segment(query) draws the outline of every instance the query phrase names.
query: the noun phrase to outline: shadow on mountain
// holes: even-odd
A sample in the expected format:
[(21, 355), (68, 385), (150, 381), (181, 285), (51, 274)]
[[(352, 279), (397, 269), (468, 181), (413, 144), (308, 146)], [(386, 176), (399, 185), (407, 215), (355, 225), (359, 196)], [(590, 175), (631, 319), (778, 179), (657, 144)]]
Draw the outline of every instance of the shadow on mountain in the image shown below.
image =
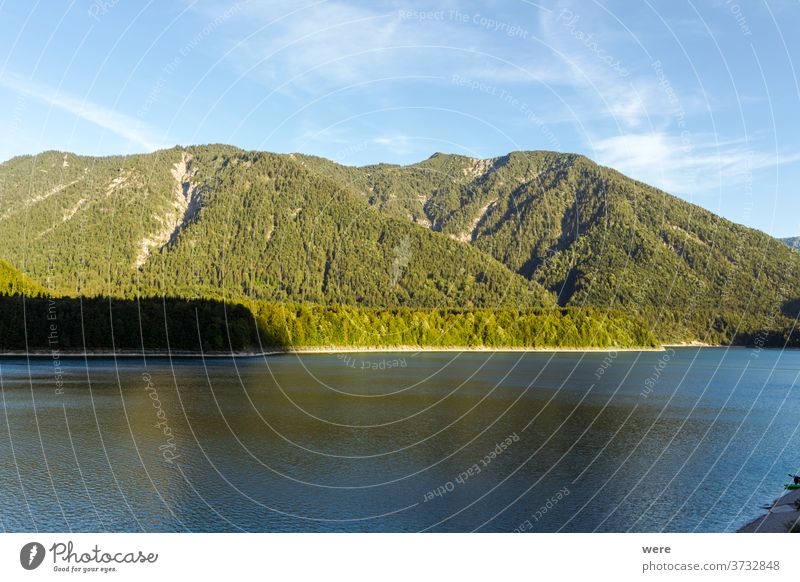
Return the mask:
[[(422, 310), (401, 308), (385, 310), (336, 305), (259, 303), (245, 305), (208, 299), (144, 298), (129, 300), (105, 297), (89, 298), (53, 298), (44, 296), (0, 295), (0, 352), (40, 353), (59, 352), (192, 353), (247, 353), (305, 347), (418, 345), (422, 346), (575, 347), (650, 347), (658, 344), (646, 322), (651, 318), (631, 319), (622, 314), (571, 308), (522, 312), (503, 310)], [(764, 326), (762, 317), (745, 321), (739, 314), (707, 314), (704, 325), (690, 333), (714, 344), (759, 347), (800, 347), (800, 331), (793, 326), (800, 307), (800, 300), (787, 302), (770, 326)], [(568, 288), (574, 279), (567, 279), (564, 292), (575, 291)]]
[(745, 331), (741, 331), (736, 334), (734, 339), (731, 343), (734, 345), (755, 348), (800, 348), (800, 335), (797, 331), (785, 330), (777, 330), (761, 329), (763, 330)]
[[(727, 316), (717, 316), (712, 327), (718, 331), (727, 327), (728, 333), (732, 333), (732, 344), (760, 348), (800, 348), (800, 329), (795, 325), (800, 309), (800, 300), (792, 300), (784, 303), (781, 307), (780, 312), (771, 318), (763, 317), (749, 317), (736, 314), (727, 314)], [(768, 326), (763, 325), (766, 319), (772, 324)]]
[(800, 315), (800, 298), (787, 301), (782, 305), (782, 314), (788, 318), (793, 320), (797, 319)]
[(176, 351), (207, 352), (258, 351), (264, 348), (284, 348), (283, 339), (265, 333), (246, 306), (212, 300), (188, 300), (173, 298), (152, 298), (129, 300), (104, 297), (92, 298), (62, 298), (10, 296), (0, 296), (0, 351), (15, 351), (26, 352), (60, 350), (77, 352), (98, 350), (119, 352)]
[(165, 298), (130, 300), (107, 298), (64, 298), (0, 296), (0, 351), (46, 353), (53, 349), (79, 353), (89, 351), (219, 353), (272, 351), (302, 347), (325, 348), (334, 346), (367, 348), (404, 346), (529, 348), (534, 347), (656, 347), (658, 341), (642, 320), (617, 312), (572, 308), (523, 310), (491, 309), (421, 309), (407, 308), (377, 309), (347, 305), (335, 305), (249, 302), (244, 305), (213, 300)]

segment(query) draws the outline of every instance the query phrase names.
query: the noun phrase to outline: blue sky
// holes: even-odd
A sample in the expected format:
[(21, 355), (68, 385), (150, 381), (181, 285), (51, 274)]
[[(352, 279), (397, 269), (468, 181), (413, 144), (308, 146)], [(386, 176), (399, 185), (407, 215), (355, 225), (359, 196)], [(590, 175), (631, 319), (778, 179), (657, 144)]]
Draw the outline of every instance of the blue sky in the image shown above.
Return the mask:
[(66, 2), (0, 2), (0, 159), (52, 149), (88, 154), (134, 153), (180, 144), (228, 143), (249, 149), (312, 153), (356, 166), (381, 161), (411, 164), (439, 151), (486, 158), (517, 150), (541, 149), (578, 152), (744, 224), (781, 236), (800, 235), (800, 83), (799, 40), (800, 4), (794, 0), (754, 1), (737, 0), (565, 2), (514, 0), (493, 2), (295, 1), (240, 2), (95, 0)]

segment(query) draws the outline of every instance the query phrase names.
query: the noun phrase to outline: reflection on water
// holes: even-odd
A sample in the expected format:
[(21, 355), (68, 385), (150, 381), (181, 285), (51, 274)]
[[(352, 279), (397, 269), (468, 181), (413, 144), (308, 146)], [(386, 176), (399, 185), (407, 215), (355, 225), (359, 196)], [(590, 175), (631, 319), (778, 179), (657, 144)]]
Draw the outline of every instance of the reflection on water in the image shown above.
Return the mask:
[(795, 385), (800, 369), (800, 352), (683, 349), (667, 353), (578, 354), (462, 353), (312, 355), (233, 359), (118, 359), (64, 360), (64, 388), (60, 395), (51, 360), (0, 359), (3, 410), (0, 419), (0, 515), (5, 531), (514, 531), (730, 531), (759, 514), (761, 504), (779, 495), (785, 474), (799, 469), (798, 430), (800, 406)]

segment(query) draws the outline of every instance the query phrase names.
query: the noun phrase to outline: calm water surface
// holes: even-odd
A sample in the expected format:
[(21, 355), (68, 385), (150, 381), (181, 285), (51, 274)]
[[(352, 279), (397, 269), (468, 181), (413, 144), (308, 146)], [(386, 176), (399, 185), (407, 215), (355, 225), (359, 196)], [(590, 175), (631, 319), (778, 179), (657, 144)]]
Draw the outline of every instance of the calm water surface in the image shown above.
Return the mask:
[(760, 505), (780, 495), (787, 473), (800, 469), (798, 444), (800, 352), (709, 349), (683, 349), (665, 353), (532, 353), (455, 353), (312, 355), (230, 359), (62, 359), (63, 390), (59, 391), (52, 359), (0, 359), (0, 517), (4, 531), (515, 531), (732, 531), (761, 513)]

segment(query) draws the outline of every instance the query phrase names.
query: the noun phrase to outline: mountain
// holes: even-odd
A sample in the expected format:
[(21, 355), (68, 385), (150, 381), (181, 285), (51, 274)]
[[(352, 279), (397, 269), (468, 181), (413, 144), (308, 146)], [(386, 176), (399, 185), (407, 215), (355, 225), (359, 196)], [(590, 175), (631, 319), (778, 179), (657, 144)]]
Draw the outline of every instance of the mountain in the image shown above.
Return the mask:
[(139, 156), (94, 158), (56, 152), (16, 158), (0, 165), (0, 255), (25, 266), (26, 274), (60, 294), (125, 298), (166, 295), (176, 298), (360, 305), (369, 307), (526, 309), (555, 306), (615, 310), (646, 319), (662, 341), (704, 340), (709, 342), (780, 343), (788, 337), (800, 292), (800, 256), (768, 235), (730, 222), (696, 206), (577, 155), (548, 152), (516, 152), (486, 161), (442, 153), (410, 166), (384, 164), (355, 168), (312, 156), (243, 151), (228, 145), (176, 148)]
[(46, 276), (53, 291), (63, 294), (129, 298), (138, 295), (168, 295), (173, 297), (357, 304), (372, 306), (448, 307), (552, 307), (554, 298), (538, 284), (514, 273), (486, 253), (380, 212), (348, 187), (307, 169), (290, 156), (242, 151), (225, 145), (163, 151), (130, 157), (90, 158), (55, 152), (14, 159), (0, 166), (0, 256), (25, 263), (28, 274), (42, 282)]
[(548, 152), (516, 152), (487, 161), (440, 153), (411, 166), (380, 165), (361, 168), (343, 168), (320, 158), (304, 158), (305, 165), (351, 186), (373, 205), (393, 216), (400, 217), (485, 251), (513, 271), (555, 293), (560, 305), (614, 307), (646, 316), (662, 338), (675, 341), (693, 338), (714, 342), (726, 341), (743, 332), (751, 334), (786, 328), (787, 307), (800, 296), (800, 256), (764, 233), (732, 223), (699, 207), (577, 155)]
[(793, 237), (789, 238), (779, 239), (793, 249), (800, 250), (800, 237)]

